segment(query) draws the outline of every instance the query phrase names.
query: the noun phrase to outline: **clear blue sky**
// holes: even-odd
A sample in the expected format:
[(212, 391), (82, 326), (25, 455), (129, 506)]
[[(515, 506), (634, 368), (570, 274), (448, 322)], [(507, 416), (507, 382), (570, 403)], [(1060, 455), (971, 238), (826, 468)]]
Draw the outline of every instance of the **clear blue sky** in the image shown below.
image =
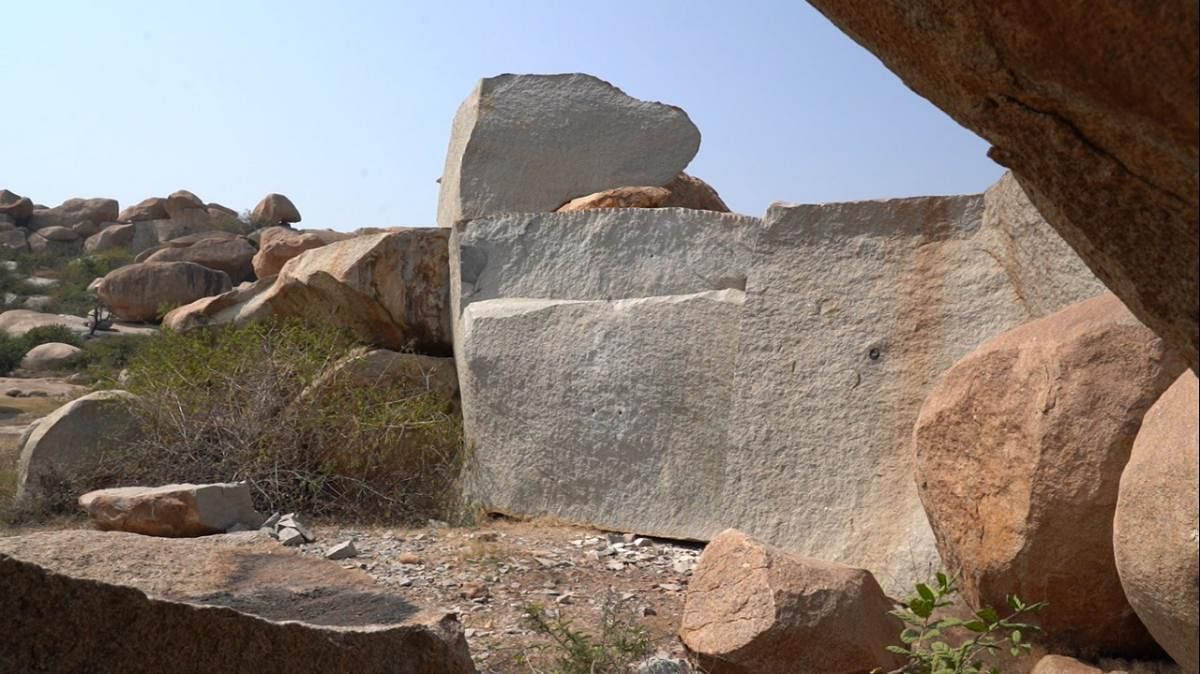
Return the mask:
[(437, 187), (453, 113), (480, 77), (507, 72), (588, 72), (609, 80), (633, 96), (676, 104), (686, 109), (703, 134), (701, 149), (688, 171), (712, 183), (735, 211), (759, 216), (772, 201), (817, 202), (899, 196), (980, 192), (1003, 172), (985, 156), (986, 144), (909, 90), (874, 58), (803, 2), (490, 2), (71, 2), (14, 0), (3, 7), (5, 30), (0, 42), (0, 77), (5, 93), (0, 112), (0, 185), (52, 206), (71, 196), (110, 196), (123, 205), (183, 188), (241, 211), (272, 190), (290, 196), (302, 212), (304, 228), (433, 224)]

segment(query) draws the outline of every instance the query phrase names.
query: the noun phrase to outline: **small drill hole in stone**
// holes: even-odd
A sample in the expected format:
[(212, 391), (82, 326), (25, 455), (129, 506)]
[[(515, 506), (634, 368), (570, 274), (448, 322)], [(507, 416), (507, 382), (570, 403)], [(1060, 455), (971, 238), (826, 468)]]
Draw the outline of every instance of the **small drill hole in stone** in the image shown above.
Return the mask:
[(881, 353), (878, 348), (873, 348), (869, 350), (868, 356), (872, 360), (879, 360)]

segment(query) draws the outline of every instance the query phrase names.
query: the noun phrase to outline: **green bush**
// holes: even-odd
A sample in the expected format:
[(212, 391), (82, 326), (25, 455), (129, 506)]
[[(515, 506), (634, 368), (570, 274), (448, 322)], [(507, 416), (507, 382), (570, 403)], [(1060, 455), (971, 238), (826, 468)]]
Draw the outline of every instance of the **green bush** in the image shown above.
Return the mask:
[(48, 294), (53, 300), (47, 311), (76, 315), (84, 315), (93, 309), (97, 299), (86, 289), (95, 279), (106, 275), (110, 272), (133, 261), (133, 255), (124, 249), (111, 249), (103, 252), (74, 259), (60, 266), (57, 271), (58, 284), (48, 289)]
[(364, 387), (330, 377), (325, 371), (357, 346), (346, 333), (293, 321), (274, 321), (185, 333), (165, 332), (139, 346), (129, 365), (128, 389), (140, 397), (135, 409), (145, 437), (106, 462), (120, 470), (120, 478), (126, 485), (247, 480), (252, 485), (257, 505), (264, 510), (297, 510), (358, 520), (424, 520), (430, 517), (446, 519), (448, 510), (458, 504), (453, 494), (461, 457), (461, 420), (456, 401), (442, 398), (419, 383), (388, 380)]
[(915, 586), (916, 593), (891, 613), (906, 625), (899, 637), (904, 646), (889, 646), (888, 650), (907, 658), (906, 664), (890, 674), (999, 674), (1000, 670), (996, 665), (989, 666), (983, 661), (1004, 653), (1016, 657), (1030, 652), (1031, 645), (1027, 637), (1040, 631), (1040, 627), (1017, 620), (1022, 616), (1037, 613), (1048, 605), (1044, 602), (1026, 604), (1014, 595), (1008, 598), (1010, 613), (1003, 618), (992, 607), (983, 607), (967, 619), (945, 616), (935, 617), (935, 612), (954, 603), (952, 598), (958, 591), (954, 581), (945, 574), (939, 572), (934, 586), (921, 583)]
[(85, 340), (82, 346), (82, 351), (70, 357), (64, 364), (64, 369), (88, 373), (96, 381), (115, 380), (121, 371), (129, 366), (144, 347), (157, 337), (153, 335), (138, 335), (112, 335)]

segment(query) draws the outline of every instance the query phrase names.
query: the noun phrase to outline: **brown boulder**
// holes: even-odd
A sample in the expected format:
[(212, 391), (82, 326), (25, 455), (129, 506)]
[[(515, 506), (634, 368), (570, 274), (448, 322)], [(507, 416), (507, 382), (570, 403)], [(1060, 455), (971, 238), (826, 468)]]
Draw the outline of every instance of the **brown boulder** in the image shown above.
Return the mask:
[(721, 533), (707, 545), (696, 566), (685, 599), (680, 638), (709, 674), (848, 674), (896, 667), (903, 661), (885, 649), (896, 641), (903, 625), (887, 613), (893, 608), (870, 572), (838, 564), (790, 555), (731, 529)]
[[(168, 218), (173, 219), (182, 219), (187, 211), (194, 209), (205, 210), (205, 204), (199, 197), (187, 190), (177, 190), (166, 197), (162, 204)], [(146, 218), (149, 219), (159, 219), (157, 218)]]
[(31, 217), (34, 209), (34, 203), (27, 197), (23, 197), (12, 192), (6, 189), (0, 189), (0, 215), (5, 215), (9, 216), (18, 224), (22, 224)]
[(859, 43), (879, 56), (908, 86), (994, 145), (989, 156), (1012, 169), (1048, 221), (1141, 320), (1185, 355), (1193, 371), (1200, 366), (1200, 179), (1197, 169), (1200, 110), (1200, 7), (1192, 1), (1109, 3), (1075, 0), (966, 3), (959, 0), (811, 0), (812, 4)]
[(475, 671), (460, 624), (451, 613), (423, 609), (374, 583), (365, 572), (286, 549), (258, 532), (180, 539), (156, 538), (127, 533), (68, 530), (2, 538), (0, 544), (0, 627), (5, 635), (4, 670), (16, 672), (221, 672), (290, 673), (303, 671), (418, 674), (464, 674)]
[(1122, 477), (1113, 528), (1113, 541), (1117, 567), (1126, 597), (1158, 643), (1190, 674), (1200, 670), (1198, 606), (1200, 602), (1197, 532), (1200, 527), (1198, 508), (1200, 464), (1200, 422), (1200, 385), (1195, 374), (1189, 371), (1180, 376), (1151, 408), (1143, 420)]
[(170, 217), (166, 208), (167, 199), (159, 197), (151, 197), (125, 209), (119, 214), (117, 221), (123, 223), (150, 220), (165, 219)]
[(662, 187), (646, 186), (638, 187), (622, 187), (603, 191), (576, 198), (558, 208), (556, 212), (569, 212), (587, 210), (617, 208), (659, 208), (670, 196), (670, 191)]
[(1111, 293), (1076, 304), (1010, 331), (984, 344), (952, 367), (926, 399), (914, 430), (918, 488), (946, 568), (961, 575), (963, 595), (973, 607), (1004, 606), (1010, 593), (1029, 601), (1049, 601), (1052, 608), (1039, 617), (1047, 642), (1071, 651), (1137, 655), (1156, 652), (1156, 647), (1124, 597), (1112, 552), (1112, 525), (1119, 480), (1143, 414), (1185, 365)]
[(64, 201), (60, 206), (46, 209), (34, 209), (29, 220), (29, 229), (36, 230), (54, 226), (69, 228), (82, 221), (91, 221), (97, 223), (116, 221), (119, 214), (117, 200), (103, 198), (93, 198), (87, 199), (74, 198)]
[(289, 227), (273, 226), (259, 232), (259, 248), (253, 259), (254, 273), (260, 278), (278, 274), (285, 263), (306, 250), (317, 248), (339, 240), (351, 239), (351, 235), (338, 232), (324, 231), (297, 231)]
[(134, 321), (154, 321), (169, 309), (189, 303), (201, 298), (221, 294), (233, 287), (226, 272), (211, 269), (191, 262), (141, 262), (118, 268), (104, 277), (97, 287), (97, 295), (119, 318)]
[(95, 490), (79, 496), (79, 503), (97, 529), (104, 531), (122, 531), (152, 536), (171, 537), (192, 537), (223, 533), (237, 526), (250, 530), (258, 529), (265, 518), (254, 510), (249, 487), (246, 483), (223, 483), (219, 484), (176, 484), (159, 487), (126, 487)]
[(276, 225), (282, 223), (295, 223), (301, 221), (301, 216), (298, 210), (288, 197), (275, 193), (270, 193), (257, 204), (252, 213), (251, 220), (261, 225)]
[(271, 276), (252, 282), (245, 282), (226, 292), (215, 296), (202, 298), (172, 310), (162, 317), (162, 327), (180, 332), (204, 327), (243, 323), (266, 318), (271, 315), (271, 306), (256, 300), (259, 295), (267, 292), (274, 285), (275, 277)]
[(720, 212), (730, 212), (730, 210), (720, 197), (716, 190), (704, 181), (700, 179), (682, 172), (681, 174), (663, 186), (669, 192), (669, 196), (661, 205), (665, 207), (677, 207)]
[(145, 262), (169, 262), (180, 261), (196, 263), (211, 269), (222, 271), (229, 275), (232, 283), (239, 283), (253, 279), (255, 275), (251, 262), (257, 251), (248, 239), (221, 232), (219, 236), (216, 232), (197, 236), (196, 240), (183, 243), (178, 239), (171, 241), (145, 258)]
[(135, 236), (135, 227), (131, 224), (109, 226), (90, 236), (85, 240), (83, 248), (86, 253), (96, 253), (115, 248), (127, 248), (132, 244)]

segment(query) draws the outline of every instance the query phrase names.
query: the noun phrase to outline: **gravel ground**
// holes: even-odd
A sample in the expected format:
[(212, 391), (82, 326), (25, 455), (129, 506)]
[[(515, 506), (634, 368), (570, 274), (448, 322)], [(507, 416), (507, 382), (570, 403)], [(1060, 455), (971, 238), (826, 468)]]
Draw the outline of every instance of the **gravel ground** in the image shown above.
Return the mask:
[(538, 672), (553, 659), (550, 639), (532, 630), (523, 616), (527, 605), (542, 605), (550, 616), (570, 620), (572, 628), (595, 634), (605, 613), (644, 629), (650, 642), (649, 655), (683, 658), (683, 649), (676, 636), (686, 587), (702, 546), (696, 544), (657, 540), (538, 521), (522, 522), (497, 520), (476, 528), (436, 527), (413, 529), (315, 525), (316, 541), (299, 547), (306, 554), (323, 555), (337, 544), (352, 539), (358, 554), (337, 563), (365, 570), (382, 585), (419, 604), (458, 612), (477, 666), (481, 672)]

